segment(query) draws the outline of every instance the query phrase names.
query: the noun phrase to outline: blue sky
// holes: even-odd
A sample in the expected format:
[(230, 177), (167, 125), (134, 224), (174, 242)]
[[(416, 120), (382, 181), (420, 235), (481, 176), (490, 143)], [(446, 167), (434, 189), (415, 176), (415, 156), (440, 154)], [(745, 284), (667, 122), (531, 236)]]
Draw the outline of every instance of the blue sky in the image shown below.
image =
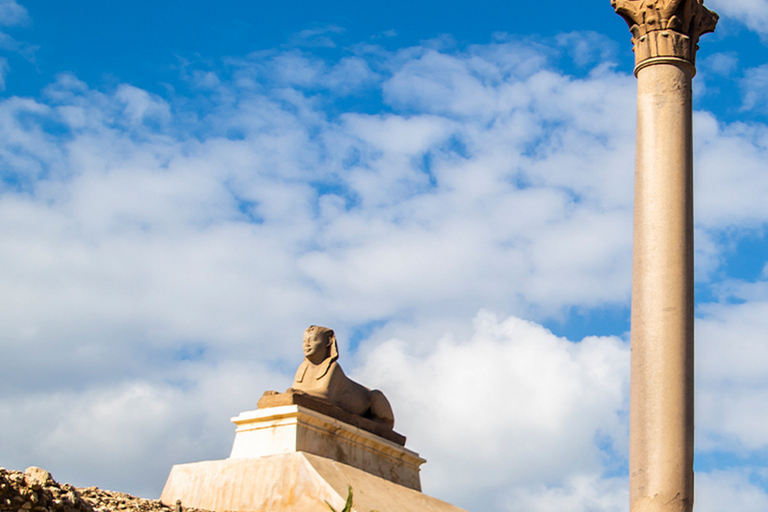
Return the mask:
[[(302, 329), (313, 323), (337, 329), (345, 371), (388, 394), (408, 446), (429, 460), (422, 473), (425, 492), (469, 509), (495, 511), (626, 510), (627, 420), (635, 83), (629, 31), (607, 1), (587, 5), (561, 1), (404, 3), (314, 2), (53, 2), (0, 0), (0, 425), (0, 465), (8, 468), (45, 467), (59, 480), (157, 497), (172, 464), (227, 457), (234, 434), (229, 418), (254, 407), (263, 390), (287, 388), (299, 363)], [(710, 1), (707, 5), (722, 15), (717, 31), (702, 38), (695, 81), (697, 511), (768, 510), (768, 372), (768, 275), (766, 254), (768, 130), (768, 1)]]

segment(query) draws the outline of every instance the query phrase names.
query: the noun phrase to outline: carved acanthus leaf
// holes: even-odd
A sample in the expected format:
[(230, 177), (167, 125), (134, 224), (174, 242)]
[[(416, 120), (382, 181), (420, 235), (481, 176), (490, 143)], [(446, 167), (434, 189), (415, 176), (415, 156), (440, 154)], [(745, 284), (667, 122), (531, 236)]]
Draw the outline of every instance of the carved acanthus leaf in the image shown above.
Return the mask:
[[(685, 59), (693, 63), (700, 35), (714, 31), (719, 17), (703, 5), (703, 0), (611, 0), (611, 4), (617, 13), (622, 16), (630, 28), (638, 62), (646, 58), (662, 56), (671, 56)], [(661, 32), (665, 40), (658, 37)]]
[(714, 31), (718, 19), (718, 15), (704, 7), (703, 0), (612, 0), (611, 4), (614, 8), (626, 21), (635, 38), (654, 30), (674, 30), (694, 39), (705, 33)]

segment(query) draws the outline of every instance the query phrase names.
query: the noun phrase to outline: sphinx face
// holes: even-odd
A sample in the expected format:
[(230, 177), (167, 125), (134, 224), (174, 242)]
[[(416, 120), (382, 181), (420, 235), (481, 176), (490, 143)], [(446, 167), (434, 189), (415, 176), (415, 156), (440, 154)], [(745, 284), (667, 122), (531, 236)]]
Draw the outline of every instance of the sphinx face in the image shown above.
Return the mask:
[(315, 331), (308, 331), (310, 332), (305, 332), (303, 340), (303, 350), (305, 357), (313, 363), (318, 364), (328, 357), (328, 343), (323, 333)]

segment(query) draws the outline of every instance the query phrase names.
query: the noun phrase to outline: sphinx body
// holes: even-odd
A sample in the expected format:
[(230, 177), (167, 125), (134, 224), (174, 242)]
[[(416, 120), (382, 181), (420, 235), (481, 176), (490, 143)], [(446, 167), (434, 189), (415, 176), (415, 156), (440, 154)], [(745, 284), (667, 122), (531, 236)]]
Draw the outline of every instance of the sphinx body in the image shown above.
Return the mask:
[(334, 332), (330, 329), (318, 326), (310, 326), (304, 333), (304, 348), (305, 358), (298, 370), (292, 386), (288, 391), (297, 391), (326, 400), (338, 407), (350, 413), (379, 422), (390, 428), (394, 427), (394, 416), (389, 402), (381, 391), (369, 389), (347, 377), (338, 363), (338, 350)]

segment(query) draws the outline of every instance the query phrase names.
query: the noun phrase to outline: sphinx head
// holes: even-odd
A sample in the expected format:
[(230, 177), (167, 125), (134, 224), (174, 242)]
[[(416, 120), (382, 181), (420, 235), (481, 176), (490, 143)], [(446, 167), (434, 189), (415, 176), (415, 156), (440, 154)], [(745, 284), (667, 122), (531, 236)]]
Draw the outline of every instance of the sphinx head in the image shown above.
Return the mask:
[(306, 358), (312, 363), (317, 365), (328, 359), (328, 363), (335, 361), (339, 358), (336, 338), (333, 330), (326, 327), (312, 325), (305, 330), (303, 340), (303, 351)]

